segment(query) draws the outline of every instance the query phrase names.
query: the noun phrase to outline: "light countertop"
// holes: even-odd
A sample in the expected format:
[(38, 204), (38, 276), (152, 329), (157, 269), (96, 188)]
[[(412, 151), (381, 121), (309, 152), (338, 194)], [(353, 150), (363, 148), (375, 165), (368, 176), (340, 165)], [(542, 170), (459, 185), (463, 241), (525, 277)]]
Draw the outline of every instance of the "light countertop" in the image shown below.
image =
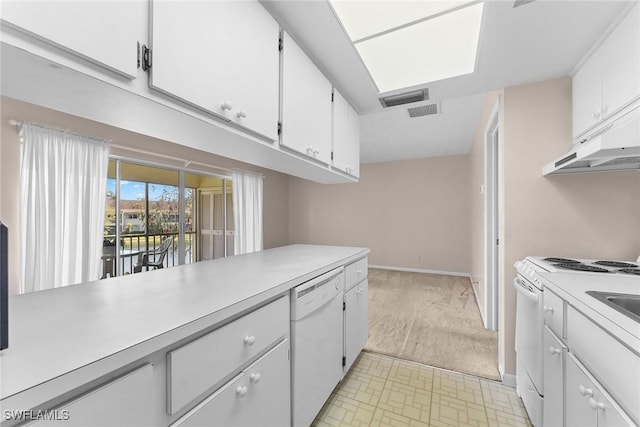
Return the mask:
[(538, 273), (544, 282), (544, 286), (559, 296), (602, 327), (619, 340), (640, 354), (640, 323), (586, 293), (588, 291), (596, 291), (640, 295), (640, 277), (631, 275), (616, 274), (606, 275), (595, 273), (559, 273)]
[(259, 252), (109, 279), (10, 297), (9, 302), (9, 349), (0, 352), (0, 400), (40, 385), (77, 374), (77, 381), (89, 379), (87, 367), (92, 366), (91, 375), (104, 374), (118, 364), (124, 365), (213, 324), (218, 323), (285, 293), (290, 289), (318, 275), (367, 255), (369, 249), (363, 248), (305, 245), (293, 245)]

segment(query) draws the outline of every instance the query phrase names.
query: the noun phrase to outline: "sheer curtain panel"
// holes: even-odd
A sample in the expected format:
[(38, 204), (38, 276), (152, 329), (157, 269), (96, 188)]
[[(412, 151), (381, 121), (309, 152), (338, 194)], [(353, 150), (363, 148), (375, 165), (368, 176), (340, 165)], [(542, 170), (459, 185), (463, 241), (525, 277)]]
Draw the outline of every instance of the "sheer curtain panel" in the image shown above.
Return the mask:
[(21, 233), (22, 293), (64, 286), (99, 279), (104, 221), (109, 144), (105, 141), (97, 140), (61, 130), (25, 123), (20, 130), (23, 141), (23, 152), (21, 168), (21, 192), (20, 197)]
[(236, 255), (263, 250), (263, 179), (262, 175), (243, 171), (232, 171), (234, 220), (235, 224), (234, 251)]

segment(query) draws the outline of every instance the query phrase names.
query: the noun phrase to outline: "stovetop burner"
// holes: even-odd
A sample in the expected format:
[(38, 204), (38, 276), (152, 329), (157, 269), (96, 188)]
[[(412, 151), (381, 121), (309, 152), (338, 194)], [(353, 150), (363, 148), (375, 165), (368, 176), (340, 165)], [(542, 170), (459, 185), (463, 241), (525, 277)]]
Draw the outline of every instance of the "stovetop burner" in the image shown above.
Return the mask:
[(544, 262), (545, 261), (553, 263), (572, 264), (580, 264), (581, 262), (576, 260), (564, 258), (558, 258), (550, 257), (548, 258), (544, 258)]
[(627, 274), (638, 275), (640, 275), (640, 268), (624, 268), (617, 271)]
[(592, 272), (605, 273), (610, 273), (611, 271), (604, 268), (599, 267), (591, 265), (584, 264), (579, 262), (575, 263), (562, 263), (554, 264), (554, 266), (559, 268), (571, 270), (582, 271)]
[(626, 268), (637, 269), (638, 265), (632, 263), (617, 261), (597, 261), (593, 263), (595, 264), (609, 267), (620, 268)]

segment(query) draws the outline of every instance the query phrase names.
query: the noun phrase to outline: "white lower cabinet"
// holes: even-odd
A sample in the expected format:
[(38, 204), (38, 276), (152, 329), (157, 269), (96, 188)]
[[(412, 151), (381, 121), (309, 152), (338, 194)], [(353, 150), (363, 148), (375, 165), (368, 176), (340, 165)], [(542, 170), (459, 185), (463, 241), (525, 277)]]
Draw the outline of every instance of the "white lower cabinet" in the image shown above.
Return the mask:
[(365, 345), (368, 338), (368, 281), (364, 280), (350, 290), (345, 295), (345, 320), (344, 324), (345, 372), (347, 372)]
[(544, 331), (544, 391), (545, 389), (543, 416), (543, 425), (549, 427), (564, 426), (564, 407), (565, 401), (564, 397), (565, 367), (565, 363), (567, 348), (562, 341), (558, 339), (548, 326), (545, 326)]
[(589, 373), (584, 367), (572, 354), (568, 354), (566, 366), (566, 407), (567, 411), (566, 420), (566, 426), (584, 427), (593, 426), (603, 427), (614, 426), (634, 426), (633, 422), (628, 418), (603, 388)]
[(78, 397), (56, 409), (44, 413), (39, 421), (29, 424), (35, 426), (76, 426), (80, 427), (95, 426), (128, 426), (135, 427), (152, 425), (151, 419), (153, 386), (152, 387), (153, 365), (147, 364), (92, 391)]
[(289, 388), (290, 382), (289, 355), (289, 340), (284, 340), (271, 350), (211, 395), (172, 425), (172, 427), (203, 426), (257, 426), (274, 427), (290, 425), (290, 401)]
[(346, 374), (366, 344), (368, 337), (368, 257), (364, 257), (346, 266), (345, 271), (344, 318), (344, 354), (343, 356), (344, 374)]

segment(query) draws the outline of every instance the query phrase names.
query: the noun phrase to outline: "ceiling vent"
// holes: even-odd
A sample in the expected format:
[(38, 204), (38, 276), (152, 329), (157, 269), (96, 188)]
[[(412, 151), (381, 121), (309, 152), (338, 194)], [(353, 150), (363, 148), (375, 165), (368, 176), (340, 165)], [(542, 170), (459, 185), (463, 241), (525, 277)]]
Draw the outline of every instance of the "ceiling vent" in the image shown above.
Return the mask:
[(438, 114), (440, 110), (438, 102), (433, 104), (430, 104), (418, 107), (410, 108), (407, 110), (411, 118), (419, 117), (422, 116)]
[(424, 101), (429, 99), (429, 93), (427, 88), (422, 90), (414, 91), (401, 94), (394, 95), (378, 98), (384, 108), (386, 108), (405, 104), (417, 102)]
[(532, 2), (536, 0), (515, 0), (513, 6), (513, 8), (515, 8)]

